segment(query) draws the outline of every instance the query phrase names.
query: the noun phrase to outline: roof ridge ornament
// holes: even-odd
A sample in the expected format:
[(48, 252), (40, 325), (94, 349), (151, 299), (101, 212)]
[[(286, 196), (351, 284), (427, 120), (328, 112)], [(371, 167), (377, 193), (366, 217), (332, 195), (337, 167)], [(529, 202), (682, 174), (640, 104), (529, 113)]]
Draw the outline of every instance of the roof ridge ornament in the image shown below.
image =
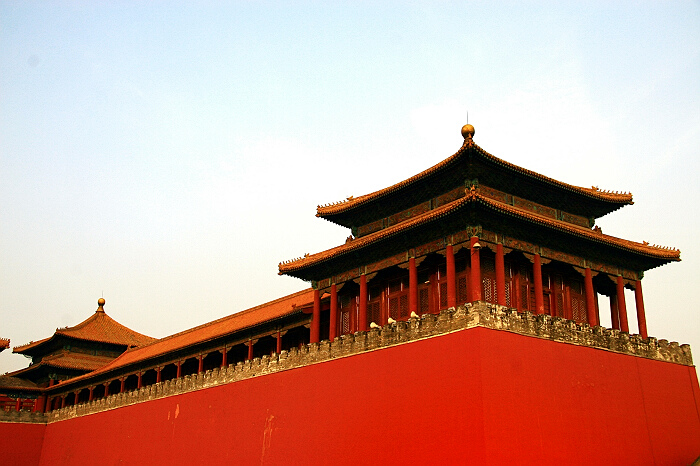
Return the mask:
[(100, 313), (105, 313), (104, 308), (105, 302), (106, 302), (104, 298), (103, 299), (102, 297), (98, 299), (98, 307), (96, 311), (96, 313), (102, 312)]
[(461, 132), (462, 135), (465, 140), (469, 140), (470, 141), (472, 140), (475, 133), (475, 131), (474, 126), (470, 124), (467, 124), (462, 127)]

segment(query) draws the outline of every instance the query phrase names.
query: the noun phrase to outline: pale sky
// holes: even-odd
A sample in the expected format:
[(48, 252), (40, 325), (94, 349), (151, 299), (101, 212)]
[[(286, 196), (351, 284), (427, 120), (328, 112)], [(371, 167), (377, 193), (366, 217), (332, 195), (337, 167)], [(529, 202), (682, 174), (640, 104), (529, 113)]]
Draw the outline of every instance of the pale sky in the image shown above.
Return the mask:
[[(690, 344), (700, 362), (700, 252), (698, 203), (700, 199), (700, 4), (696, 2), (344, 2), (110, 2), (0, 2), (0, 334), (15, 346), (50, 336), (57, 327), (73, 326), (93, 314), (98, 297), (105, 296), (107, 313), (126, 326), (150, 336), (163, 337), (308, 287), (304, 281), (276, 275), (278, 262), (342, 244), (350, 231), (314, 217), (316, 205), (364, 194), (405, 179), (453, 154), (461, 145), (460, 127), (468, 121), (476, 127), (475, 142), (496, 156), (567, 183), (633, 192), (635, 203), (597, 221), (606, 234), (680, 248), (682, 261), (649, 271), (643, 280), (649, 335)], [(27, 359), (7, 351), (0, 354), (0, 373), (27, 366)], [(635, 333), (634, 300), (629, 297), (628, 314)], [(603, 323), (610, 319), (602, 306)]]

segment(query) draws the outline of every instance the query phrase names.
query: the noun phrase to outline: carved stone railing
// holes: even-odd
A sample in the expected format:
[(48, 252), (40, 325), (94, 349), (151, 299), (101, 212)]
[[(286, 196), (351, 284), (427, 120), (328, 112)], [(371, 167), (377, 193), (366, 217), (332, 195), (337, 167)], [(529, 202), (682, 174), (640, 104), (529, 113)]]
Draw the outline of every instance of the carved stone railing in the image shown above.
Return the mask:
[(651, 338), (644, 340), (638, 335), (633, 335), (601, 327), (595, 327), (560, 318), (519, 311), (483, 302), (477, 302), (442, 311), (439, 315), (429, 314), (368, 331), (337, 337), (333, 343), (326, 340), (275, 354), (198, 374), (170, 380), (128, 392), (113, 395), (89, 402), (54, 410), (47, 415), (48, 422), (59, 421), (165, 397), (181, 394), (330, 360), (446, 334), (475, 327), (481, 327), (604, 350), (672, 363), (687, 365), (693, 365), (690, 346)]
[(37, 412), (33, 412), (24, 410), (20, 411), (6, 411), (2, 410), (4, 411), (0, 411), (0, 422), (19, 423), (47, 423), (47, 414)]

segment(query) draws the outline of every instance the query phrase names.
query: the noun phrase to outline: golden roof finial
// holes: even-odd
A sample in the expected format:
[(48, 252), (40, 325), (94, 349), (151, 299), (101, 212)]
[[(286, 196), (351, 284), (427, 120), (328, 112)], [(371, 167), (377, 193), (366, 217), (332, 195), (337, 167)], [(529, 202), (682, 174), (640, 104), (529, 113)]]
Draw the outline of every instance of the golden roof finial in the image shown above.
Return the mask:
[(101, 297), (101, 298), (98, 299), (98, 308), (96, 312), (104, 312), (105, 299)]
[(470, 140), (474, 137), (475, 131), (474, 126), (470, 124), (467, 124), (462, 127), (461, 132), (462, 135), (464, 139), (468, 139)]

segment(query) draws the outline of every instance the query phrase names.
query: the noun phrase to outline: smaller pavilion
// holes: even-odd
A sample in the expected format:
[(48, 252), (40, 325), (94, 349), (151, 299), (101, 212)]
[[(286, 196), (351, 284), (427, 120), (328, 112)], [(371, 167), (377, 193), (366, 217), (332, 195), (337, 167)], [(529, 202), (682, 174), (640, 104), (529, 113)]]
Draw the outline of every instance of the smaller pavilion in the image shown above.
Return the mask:
[(117, 322), (104, 312), (105, 299), (99, 298), (96, 312), (82, 322), (74, 326), (57, 329), (52, 336), (38, 341), (15, 347), (13, 353), (21, 354), (32, 359), (29, 367), (0, 376), (0, 403), (4, 409), (33, 409), (35, 401), (42, 388), (50, 387), (73, 378), (96, 370), (108, 364), (128, 349), (154, 342), (154, 338), (136, 332)]

